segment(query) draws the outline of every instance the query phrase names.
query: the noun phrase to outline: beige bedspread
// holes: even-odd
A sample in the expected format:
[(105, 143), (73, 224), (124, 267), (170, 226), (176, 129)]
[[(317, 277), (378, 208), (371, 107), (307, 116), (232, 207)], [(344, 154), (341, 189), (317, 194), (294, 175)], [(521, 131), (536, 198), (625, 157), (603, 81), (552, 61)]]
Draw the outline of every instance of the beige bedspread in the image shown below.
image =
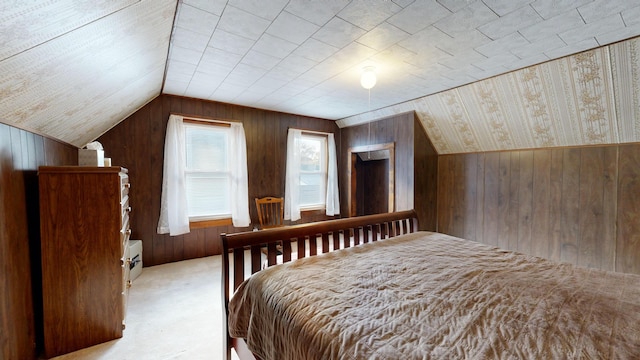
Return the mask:
[(233, 337), (245, 338), (250, 349), (263, 359), (595, 359), (640, 359), (640, 276), (580, 268), (507, 251), (437, 233), (420, 232), (272, 267), (256, 274), (242, 284), (230, 302), (229, 329)]

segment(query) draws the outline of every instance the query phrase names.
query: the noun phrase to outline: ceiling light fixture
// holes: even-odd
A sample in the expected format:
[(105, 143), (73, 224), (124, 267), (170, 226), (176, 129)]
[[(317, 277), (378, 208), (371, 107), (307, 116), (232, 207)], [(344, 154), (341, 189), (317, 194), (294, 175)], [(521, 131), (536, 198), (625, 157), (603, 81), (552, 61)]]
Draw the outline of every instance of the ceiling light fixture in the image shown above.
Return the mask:
[(363, 88), (368, 89), (370, 89), (374, 87), (377, 81), (377, 79), (374, 66), (368, 66), (364, 68), (362, 73), (360, 82)]

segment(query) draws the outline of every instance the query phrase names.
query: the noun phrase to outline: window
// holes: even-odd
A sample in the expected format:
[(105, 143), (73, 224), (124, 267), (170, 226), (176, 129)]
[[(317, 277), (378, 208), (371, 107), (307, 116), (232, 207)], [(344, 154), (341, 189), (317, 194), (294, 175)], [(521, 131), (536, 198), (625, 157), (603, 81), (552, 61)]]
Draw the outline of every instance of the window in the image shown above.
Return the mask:
[(334, 135), (330, 133), (321, 133), (290, 128), (287, 137), (287, 158), (286, 167), (284, 216), (285, 220), (298, 221), (301, 217), (301, 210), (315, 210), (324, 209), (326, 215), (331, 216), (338, 215), (340, 211), (338, 188), (336, 151)]
[(185, 145), (186, 151), (185, 174), (187, 201), (187, 210), (190, 221), (201, 221), (231, 217), (230, 192), (231, 181), (228, 157), (230, 127), (185, 123)]
[(326, 199), (327, 167), (327, 136), (307, 135), (303, 133), (300, 139), (300, 160), (299, 201), (301, 210), (323, 209), (325, 207)]
[(190, 232), (191, 223), (198, 227), (213, 226), (212, 222), (217, 223), (217, 219), (226, 219), (230, 217), (234, 227), (248, 227), (250, 223), (248, 199), (248, 181), (245, 133), (241, 122), (223, 122), (194, 119), (186, 119), (181, 115), (171, 114), (168, 121), (165, 142), (160, 217), (158, 221), (157, 233), (161, 234), (180, 235)]

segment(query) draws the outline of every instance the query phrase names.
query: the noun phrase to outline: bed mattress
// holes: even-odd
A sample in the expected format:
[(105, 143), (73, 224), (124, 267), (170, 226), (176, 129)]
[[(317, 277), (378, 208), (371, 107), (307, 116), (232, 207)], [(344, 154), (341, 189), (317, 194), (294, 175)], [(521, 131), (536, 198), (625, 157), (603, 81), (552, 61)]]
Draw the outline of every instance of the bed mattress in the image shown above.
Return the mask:
[(418, 232), (271, 267), (253, 275), (240, 286), (229, 303), (229, 331), (232, 337), (245, 338), (250, 350), (263, 359), (561, 359), (573, 358), (640, 359), (640, 276), (582, 268), (504, 250), (438, 233)]

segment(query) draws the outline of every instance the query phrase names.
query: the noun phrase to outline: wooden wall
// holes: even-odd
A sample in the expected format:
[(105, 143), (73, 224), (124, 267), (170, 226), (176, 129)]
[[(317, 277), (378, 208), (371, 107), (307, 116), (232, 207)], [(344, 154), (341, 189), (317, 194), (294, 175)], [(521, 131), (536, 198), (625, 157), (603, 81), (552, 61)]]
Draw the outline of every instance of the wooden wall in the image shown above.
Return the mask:
[(640, 163), (640, 143), (627, 145), (552, 149), (448, 155), (440, 156), (438, 162), (438, 181), (437, 218), (438, 231), (533, 255), (593, 268), (640, 274)]
[(77, 148), (61, 143), (42, 136), (0, 123), (0, 319), (0, 359), (32, 359), (36, 357), (42, 345), (42, 320), (39, 211), (37, 167), (41, 165), (77, 165)]
[(349, 149), (354, 147), (375, 144), (395, 143), (395, 210), (402, 210), (417, 209), (421, 229), (435, 230), (436, 226), (437, 155), (414, 112), (409, 112), (378, 120), (369, 124), (348, 127), (341, 129), (341, 136), (342, 150), (340, 154), (339, 176), (340, 188), (341, 214), (348, 214), (348, 165)]
[[(291, 127), (325, 132), (338, 133), (340, 128), (332, 121), (280, 113), (233, 105), (167, 95), (162, 95), (155, 99), (99, 138), (105, 149), (105, 156), (111, 157), (113, 164), (128, 168), (131, 182), (132, 226), (132, 239), (141, 239), (143, 243), (143, 263), (147, 266), (217, 254), (221, 252), (219, 233), (246, 230), (251, 228), (237, 229), (231, 226), (224, 226), (193, 230), (188, 234), (173, 237), (157, 234), (156, 230), (160, 207), (163, 159), (166, 124), (170, 113), (175, 113), (239, 121), (243, 123), (246, 135), (248, 164), (250, 213), (253, 223), (258, 224), (257, 214), (253, 200), (255, 197), (274, 196), (284, 196), (284, 189), (287, 129)], [(303, 214), (303, 222), (323, 220), (327, 218), (323, 213), (311, 212)], [(340, 148), (340, 137), (336, 135), (336, 147)]]

